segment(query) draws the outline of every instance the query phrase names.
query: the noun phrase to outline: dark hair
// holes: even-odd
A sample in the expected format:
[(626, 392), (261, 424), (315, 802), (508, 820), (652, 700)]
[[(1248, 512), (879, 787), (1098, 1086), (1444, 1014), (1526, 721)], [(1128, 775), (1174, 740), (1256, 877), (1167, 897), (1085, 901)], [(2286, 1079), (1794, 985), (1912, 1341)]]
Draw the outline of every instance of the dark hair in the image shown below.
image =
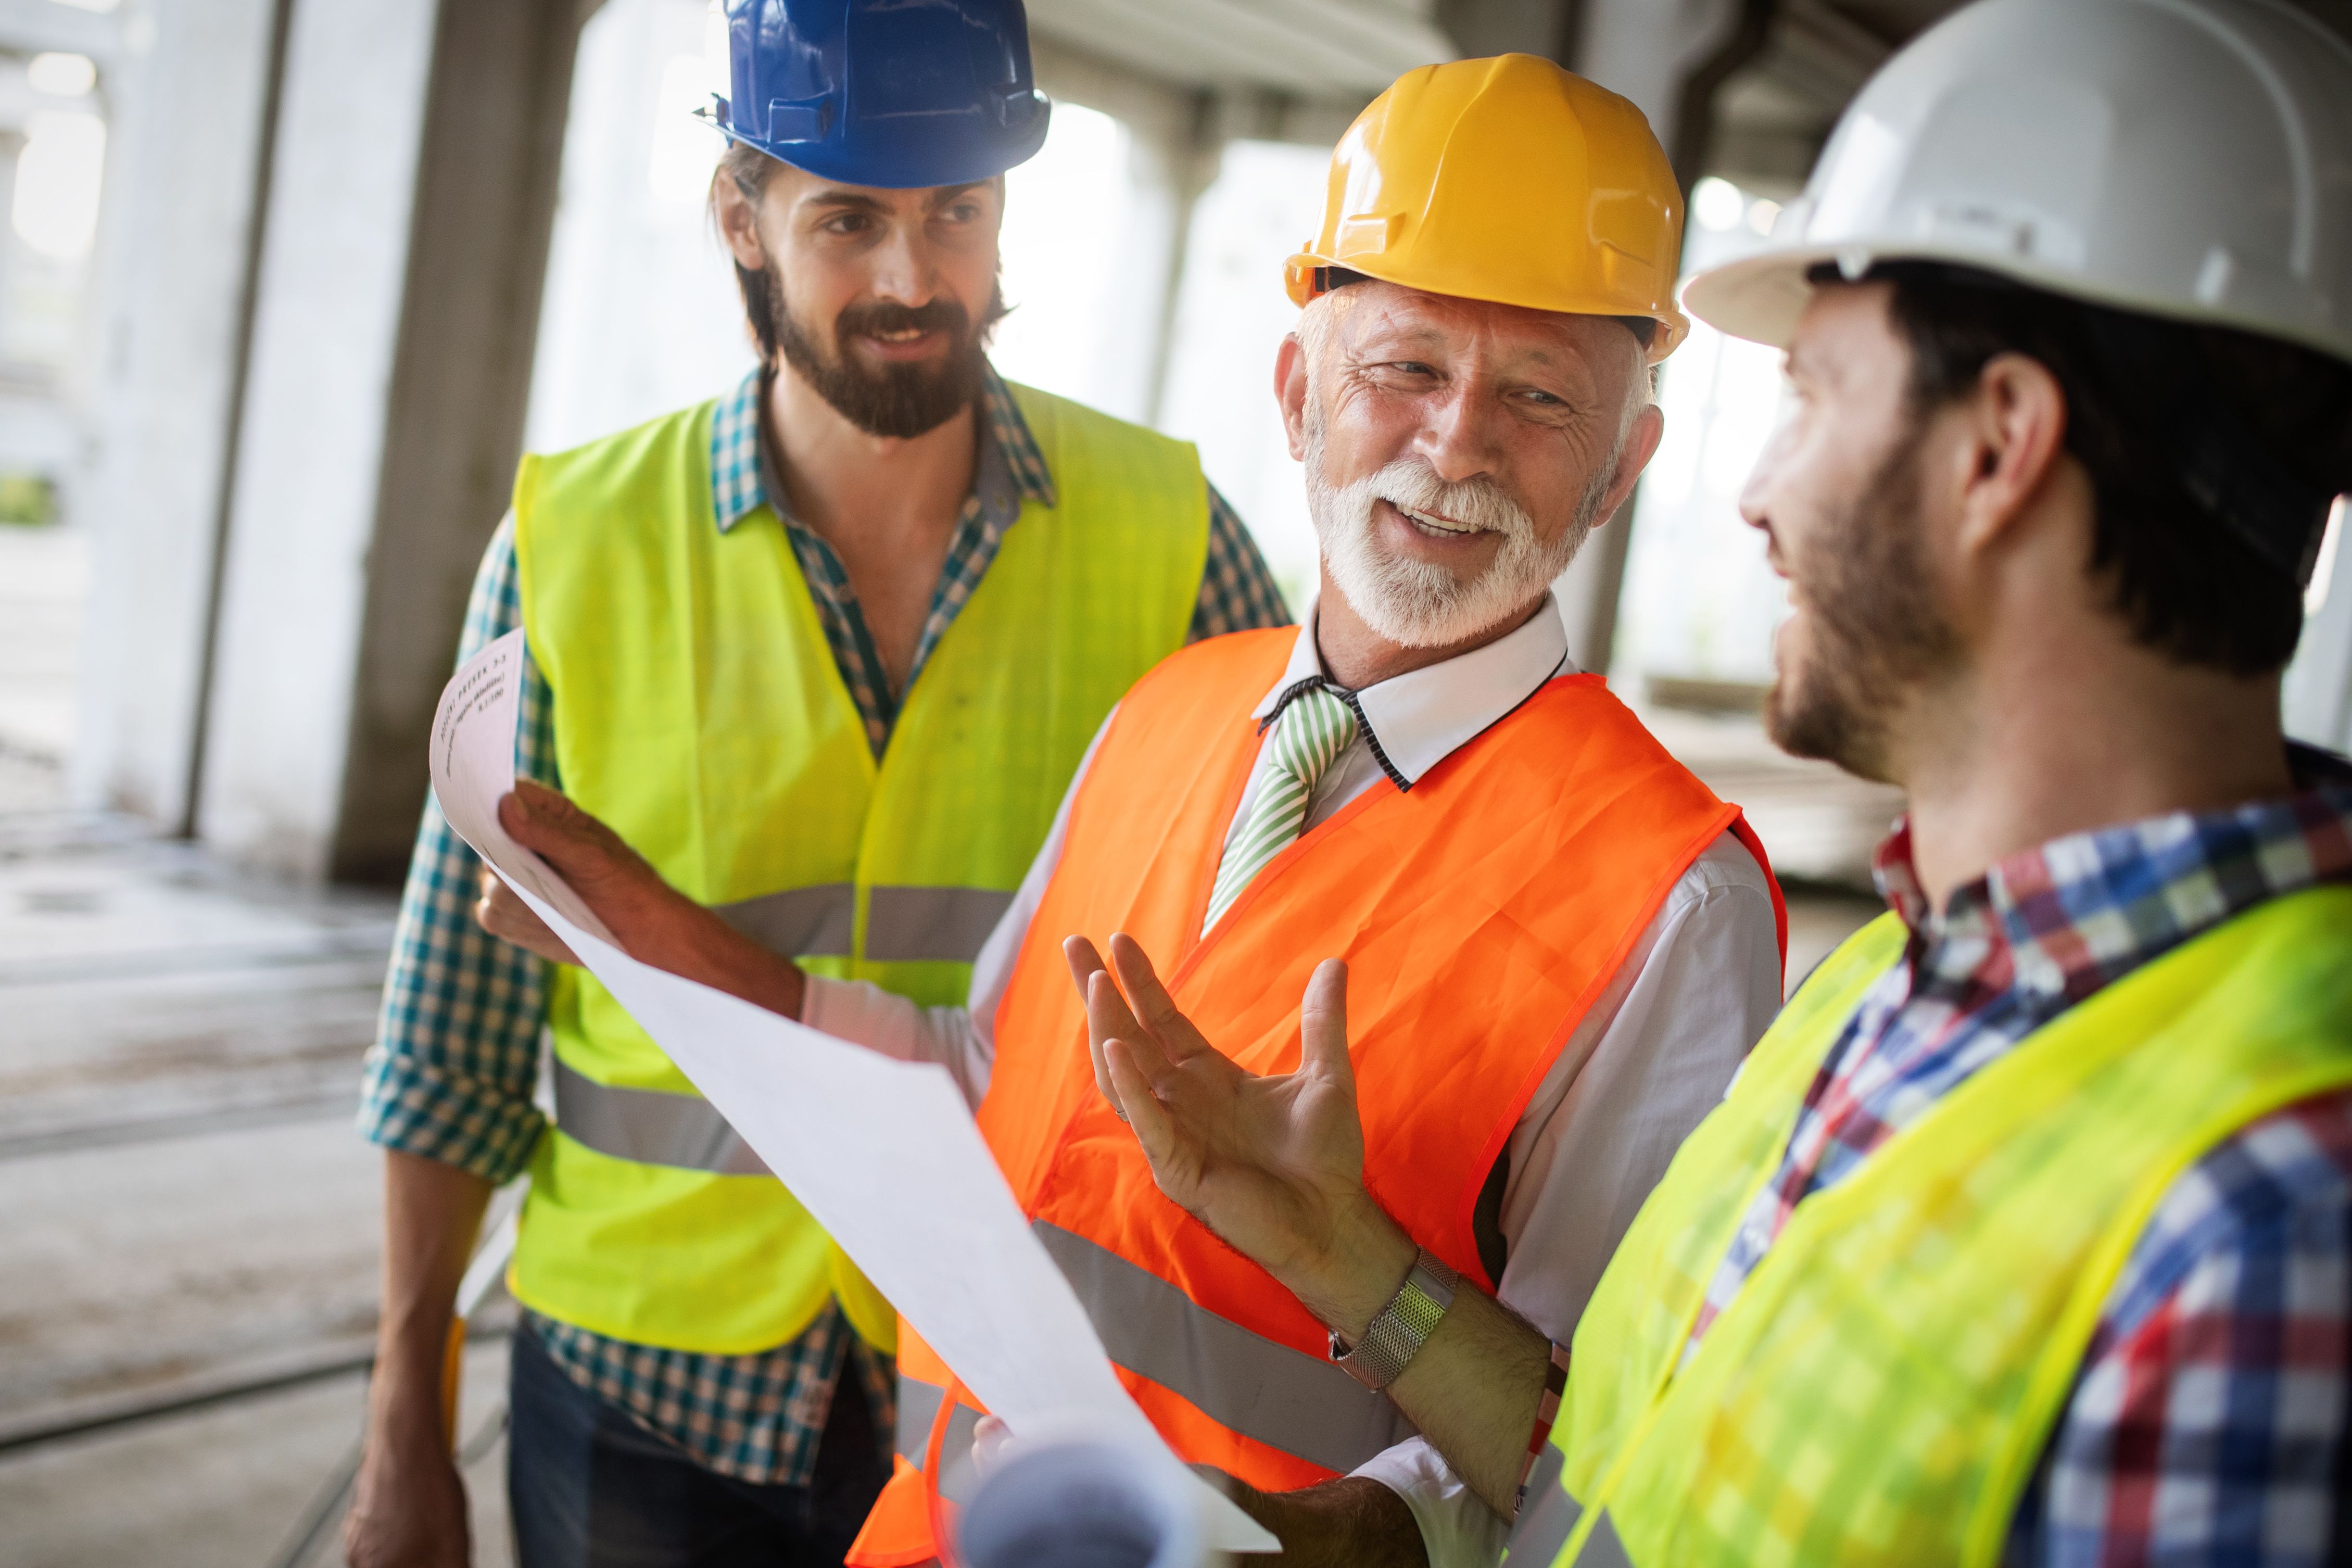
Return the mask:
[[(2090, 570), (2110, 580), (2113, 605), (2142, 644), (2181, 662), (2249, 677), (2280, 669), (2293, 655), (2304, 618), (2302, 584), (2329, 497), (2352, 489), (2352, 365), (2299, 346), (2235, 330), (2179, 322), (2063, 298), (1978, 270), (1938, 263), (1896, 261), (1872, 267), (1865, 279), (1892, 284), (1891, 319), (1912, 350), (1911, 401), (1923, 415), (1974, 390), (1989, 360), (2011, 351), (2041, 362), (2058, 381), (2068, 406), (2064, 447), (2086, 469), (2096, 502)], [(1815, 281), (1836, 281), (1833, 267), (1817, 272)]]
[[(709, 205), (714, 226), (718, 221), (719, 181), (730, 181), (755, 207), (761, 200), (767, 182), (779, 164), (771, 155), (744, 142), (730, 141), (722, 153), (713, 175)], [(764, 365), (775, 365), (780, 353), (772, 280), (767, 272), (748, 269), (737, 263), (734, 269), (749, 323)]]

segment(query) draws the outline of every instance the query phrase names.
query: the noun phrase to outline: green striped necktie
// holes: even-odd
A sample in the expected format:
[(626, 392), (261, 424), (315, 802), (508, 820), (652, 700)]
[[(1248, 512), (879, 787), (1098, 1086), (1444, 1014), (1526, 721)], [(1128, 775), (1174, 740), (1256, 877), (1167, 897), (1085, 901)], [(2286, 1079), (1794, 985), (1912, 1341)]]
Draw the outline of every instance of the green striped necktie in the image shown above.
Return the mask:
[(1249, 816), (1241, 832), (1227, 844), (1214, 883), (1203, 929), (1204, 935), (1267, 862), (1297, 839), (1303, 828), (1316, 785), (1358, 735), (1358, 719), (1349, 705), (1329, 690), (1319, 687), (1305, 690), (1282, 709), (1266, 746), (1270, 763)]

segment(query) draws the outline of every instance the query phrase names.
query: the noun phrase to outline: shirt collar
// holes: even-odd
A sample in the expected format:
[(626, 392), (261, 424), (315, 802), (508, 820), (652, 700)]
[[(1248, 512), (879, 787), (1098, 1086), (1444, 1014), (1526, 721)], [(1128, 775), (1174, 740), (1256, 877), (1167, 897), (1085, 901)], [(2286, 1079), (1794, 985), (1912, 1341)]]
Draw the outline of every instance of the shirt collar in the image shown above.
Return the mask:
[(1985, 875), (1956, 889), (1941, 912), (1932, 908), (1916, 873), (1907, 816), (1879, 848), (1874, 873), (1881, 894), (1912, 931), (1915, 950), (1937, 970), (1984, 973), (2002, 955), (2010, 960), (2012, 984), (2030, 997), (2071, 1005), (2178, 944), (2259, 902), (2326, 881), (2352, 879), (2352, 780), (2340, 775), (2294, 795), (2210, 812), (2178, 812), (2063, 837), (1997, 862)]
[[(771, 505), (782, 519), (791, 521), (782, 500), (784, 491), (760, 433), (765, 370), (755, 369), (715, 405), (710, 443), (710, 474), (716, 526), (723, 533), (761, 505)], [(972, 493), (983, 509), (1002, 510), (1008, 522), (1024, 500), (1050, 509), (1056, 504), (1056, 492), (1045, 460), (1008, 384), (983, 361), (979, 408), (987, 438), (980, 442)]]
[[(1549, 593), (1523, 625), (1491, 644), (1349, 693), (1375, 753), (1401, 789), (1410, 788), (1447, 756), (1508, 714), (1553, 677), (1570, 669), (1564, 627), (1554, 598)], [(1316, 612), (1311, 605), (1298, 632), (1286, 669), (1254, 709), (1251, 716), (1262, 721), (1274, 713), (1284, 694), (1306, 680), (1328, 680), (1315, 638)]]

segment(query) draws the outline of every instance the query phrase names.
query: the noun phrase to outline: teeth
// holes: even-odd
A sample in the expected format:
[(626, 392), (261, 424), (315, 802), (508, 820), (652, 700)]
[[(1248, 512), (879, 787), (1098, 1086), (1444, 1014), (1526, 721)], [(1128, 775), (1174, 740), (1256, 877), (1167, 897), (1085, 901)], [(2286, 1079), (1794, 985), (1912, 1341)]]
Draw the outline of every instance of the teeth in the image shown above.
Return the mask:
[(1424, 531), (1453, 536), (1464, 536), (1477, 531), (1450, 523), (1409, 507), (1391, 501), (1392, 505), (1413, 524)]

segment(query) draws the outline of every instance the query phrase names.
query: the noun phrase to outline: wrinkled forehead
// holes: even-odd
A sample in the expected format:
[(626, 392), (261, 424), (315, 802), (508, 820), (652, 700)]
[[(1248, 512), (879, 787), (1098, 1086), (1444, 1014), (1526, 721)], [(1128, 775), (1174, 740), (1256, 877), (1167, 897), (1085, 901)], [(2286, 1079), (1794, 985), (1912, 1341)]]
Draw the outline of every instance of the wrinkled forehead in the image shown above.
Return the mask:
[(1623, 324), (1610, 317), (1562, 313), (1436, 293), (1370, 279), (1340, 288), (1316, 302), (1329, 312), (1332, 328), (1328, 336), (1332, 350), (1354, 356), (1394, 357), (1408, 353), (1416, 358), (1591, 374), (1597, 364), (1639, 356), (1638, 344)]

